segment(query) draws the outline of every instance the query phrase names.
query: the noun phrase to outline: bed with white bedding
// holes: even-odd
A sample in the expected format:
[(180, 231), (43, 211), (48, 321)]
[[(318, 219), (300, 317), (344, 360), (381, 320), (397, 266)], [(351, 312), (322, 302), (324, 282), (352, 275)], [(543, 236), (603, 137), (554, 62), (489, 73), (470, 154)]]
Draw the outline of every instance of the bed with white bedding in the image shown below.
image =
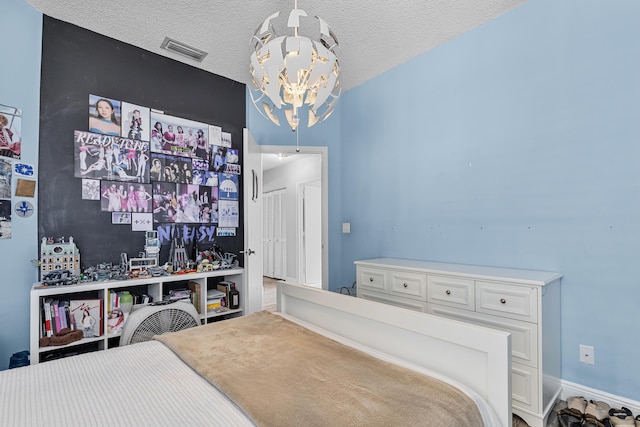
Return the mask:
[[(332, 344), (321, 343), (320, 348), (336, 346), (337, 354), (359, 350), (410, 372), (395, 371), (384, 380), (376, 379), (377, 383), (392, 386), (396, 378), (400, 378), (398, 386), (424, 380), (411, 375), (425, 374), (451, 388), (456, 400), (439, 399), (446, 405), (440, 412), (456, 421), (462, 407), (470, 401), (482, 421), (471, 420), (469, 425), (510, 426), (510, 343), (508, 334), (455, 322), (333, 293), (283, 284), (278, 294), (279, 316), (260, 313), (167, 335), (166, 345), (157, 340), (6, 371), (0, 373), (0, 426), (108, 425), (113, 426), (240, 426), (257, 425), (299, 425), (308, 412), (305, 425), (374, 425), (384, 425), (389, 419), (377, 418), (376, 411), (384, 415), (392, 411), (370, 399), (367, 393), (375, 398), (378, 387), (362, 386), (365, 398), (354, 398), (359, 406), (345, 406), (345, 398), (318, 387), (317, 402), (324, 396), (330, 404), (325, 406), (306, 403), (296, 406), (302, 393), (281, 387), (272, 377), (280, 356), (272, 353), (269, 363), (264, 348), (251, 350), (241, 338), (251, 335), (256, 341), (273, 339), (259, 327), (264, 320), (283, 326), (285, 334), (293, 335), (291, 328), (305, 327), (301, 334), (331, 339)], [(338, 391), (357, 381), (344, 375), (355, 370), (346, 366), (346, 358), (329, 354), (336, 366), (345, 369), (330, 385)], [(299, 363), (307, 373), (298, 381), (306, 387), (313, 388), (314, 382), (334, 375), (321, 370), (318, 376), (311, 371), (321, 364), (303, 363), (310, 358), (304, 357)], [(414, 408), (425, 409), (430, 391), (418, 383), (411, 393), (424, 393), (424, 397), (411, 395)], [(222, 359), (227, 362), (228, 377), (215, 378)], [(335, 418), (322, 418), (313, 409), (336, 410)], [(422, 416), (423, 425), (446, 425), (432, 417)], [(218, 334), (219, 338), (196, 339), (200, 332)], [(405, 404), (385, 396), (384, 403), (391, 406)], [(396, 425), (409, 424), (410, 417), (400, 417)], [(281, 337), (283, 348), (296, 347)], [(198, 340), (205, 346), (197, 349), (190, 346)], [(255, 329), (242, 332), (242, 322)], [(250, 387), (244, 392), (237, 386), (243, 382)], [(231, 337), (231, 344), (222, 342), (222, 335)], [(260, 412), (265, 403), (275, 410)], [(240, 366), (235, 371), (231, 370), (236, 360)], [(372, 413), (360, 414), (361, 406)], [(277, 391), (286, 398), (280, 402)], [(261, 379), (261, 372), (272, 374)], [(370, 372), (384, 370), (376, 366)], [(363, 365), (358, 358), (355, 367)], [(182, 348), (175, 344), (182, 340)]]

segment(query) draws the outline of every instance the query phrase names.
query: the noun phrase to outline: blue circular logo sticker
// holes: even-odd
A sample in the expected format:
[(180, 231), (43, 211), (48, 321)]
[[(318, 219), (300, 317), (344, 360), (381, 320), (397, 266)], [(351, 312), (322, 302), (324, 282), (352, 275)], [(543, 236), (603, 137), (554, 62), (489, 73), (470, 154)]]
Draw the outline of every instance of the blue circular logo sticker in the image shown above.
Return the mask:
[(14, 209), (16, 214), (20, 217), (26, 218), (31, 216), (32, 215), (34, 211), (34, 207), (33, 206), (30, 202), (26, 201), (17, 202)]

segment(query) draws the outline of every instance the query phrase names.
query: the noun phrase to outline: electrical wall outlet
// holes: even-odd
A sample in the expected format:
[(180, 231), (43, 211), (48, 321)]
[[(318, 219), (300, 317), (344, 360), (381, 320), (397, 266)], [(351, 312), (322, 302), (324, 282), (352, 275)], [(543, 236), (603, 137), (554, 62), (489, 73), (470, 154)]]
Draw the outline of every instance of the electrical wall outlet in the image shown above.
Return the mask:
[(594, 365), (595, 363), (595, 356), (594, 347), (592, 346), (583, 345), (579, 345), (579, 361), (583, 363), (588, 364)]

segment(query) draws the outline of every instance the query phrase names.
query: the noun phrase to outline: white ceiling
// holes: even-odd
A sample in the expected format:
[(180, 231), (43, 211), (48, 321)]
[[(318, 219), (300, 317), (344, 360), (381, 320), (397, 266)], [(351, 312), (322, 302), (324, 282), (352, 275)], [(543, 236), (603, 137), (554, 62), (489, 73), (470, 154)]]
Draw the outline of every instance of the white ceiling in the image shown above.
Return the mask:
[[(45, 15), (80, 26), (110, 37), (174, 59), (245, 84), (251, 83), (248, 68), (251, 36), (266, 17), (277, 11), (287, 14), (293, 8), (294, 0), (252, 0), (248, 1), (200, 0), (147, 0), (134, 2), (129, 0), (90, 1), (84, 0), (26, 0)], [(344, 90), (348, 90), (497, 16), (526, 2), (526, 0), (421, 0), (321, 1), (299, 0), (298, 7), (305, 10), (310, 16), (319, 16), (327, 22), (339, 40), (341, 52), (341, 84)], [(201, 63), (160, 48), (166, 36), (209, 53)]]
[(263, 153), (261, 156), (262, 163), (262, 167), (263, 171), (265, 171), (284, 166), (289, 165), (294, 162), (301, 160), (308, 157), (317, 156), (317, 154), (286, 153), (285, 156), (272, 153)]

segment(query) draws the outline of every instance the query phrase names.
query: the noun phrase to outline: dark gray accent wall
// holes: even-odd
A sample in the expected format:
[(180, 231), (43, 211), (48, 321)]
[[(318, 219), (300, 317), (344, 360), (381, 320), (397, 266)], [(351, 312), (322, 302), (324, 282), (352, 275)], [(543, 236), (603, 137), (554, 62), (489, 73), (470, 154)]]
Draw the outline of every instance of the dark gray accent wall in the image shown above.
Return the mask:
[[(74, 177), (74, 130), (87, 130), (89, 93), (161, 110), (166, 114), (218, 126), (232, 135), (233, 148), (238, 150), (242, 163), (242, 131), (245, 126), (245, 85), (240, 83), (158, 55), (64, 22), (45, 16), (43, 22), (39, 167), (39, 193), (38, 237), (66, 238), (73, 236), (80, 250), (83, 268), (103, 262), (118, 262), (122, 251), (134, 257), (144, 248), (144, 232), (131, 232), (130, 227), (111, 224), (111, 213), (100, 211), (99, 201), (81, 200), (81, 179)], [(236, 237), (218, 237), (215, 242), (227, 252), (238, 253), (243, 247), (243, 228), (239, 226)], [(168, 258), (168, 244), (161, 251), (161, 263)], [(240, 225), (242, 225), (242, 198), (240, 194)]]

